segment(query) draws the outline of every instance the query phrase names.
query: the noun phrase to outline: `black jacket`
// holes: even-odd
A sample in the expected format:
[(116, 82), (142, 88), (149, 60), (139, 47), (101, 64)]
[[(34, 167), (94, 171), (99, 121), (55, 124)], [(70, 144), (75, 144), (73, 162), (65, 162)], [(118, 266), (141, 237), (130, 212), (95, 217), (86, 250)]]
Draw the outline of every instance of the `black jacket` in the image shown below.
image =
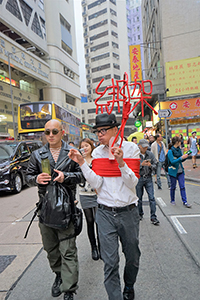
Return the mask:
[(72, 192), (75, 200), (76, 189), (76, 185), (80, 183), (84, 183), (85, 179), (81, 170), (81, 169), (77, 163), (71, 160), (68, 156), (69, 151), (72, 147), (62, 140), (62, 145), (58, 159), (56, 163), (53, 158), (49, 149), (49, 145), (48, 143), (41, 148), (33, 152), (30, 159), (26, 172), (26, 181), (29, 186), (38, 186), (38, 192), (40, 199), (42, 194), (43, 196), (46, 191), (46, 185), (38, 184), (36, 183), (36, 179), (38, 175), (42, 172), (41, 160), (45, 158), (49, 158), (51, 169), (51, 174), (55, 173), (52, 169), (57, 169), (63, 172), (65, 177), (64, 181), (62, 185), (70, 188)]

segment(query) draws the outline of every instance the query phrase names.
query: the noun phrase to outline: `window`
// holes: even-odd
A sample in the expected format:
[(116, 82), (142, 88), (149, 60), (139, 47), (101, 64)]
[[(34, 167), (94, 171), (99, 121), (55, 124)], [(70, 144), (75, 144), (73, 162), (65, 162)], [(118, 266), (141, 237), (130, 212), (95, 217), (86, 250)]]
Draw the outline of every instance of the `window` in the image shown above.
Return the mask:
[(99, 0), (97, 1), (96, 1), (88, 5), (88, 10), (96, 6), (101, 4), (102, 3), (108, 1), (106, 0)]
[(118, 44), (114, 42), (112, 42), (113, 49), (114, 48), (119, 48)]
[(106, 65), (99, 66), (92, 69), (92, 73), (100, 71), (105, 69), (110, 68), (110, 64), (104, 64)]
[(120, 80), (120, 76), (119, 75), (115, 75), (114, 73), (114, 79), (119, 80)]
[(105, 36), (108, 35), (108, 30), (103, 32), (102, 32), (91, 37), (90, 40), (91, 41), (92, 41)]
[(112, 31), (111, 30), (111, 35), (112, 35), (117, 38), (118, 38), (118, 34), (116, 32)]
[(71, 105), (75, 106), (75, 98), (67, 94), (66, 95), (66, 103), (67, 103)]
[(109, 42), (105, 42), (105, 43), (100, 44), (90, 48), (91, 53), (92, 52), (105, 47), (109, 46)]
[(116, 69), (120, 70), (120, 66), (118, 64), (114, 63), (113, 62), (113, 67)]
[(114, 58), (119, 59), (119, 54), (117, 54), (113, 52), (114, 53), (112, 53)]
[(89, 29), (90, 31), (94, 29), (107, 24), (108, 22), (107, 18), (106, 20), (99, 22), (89, 27)]
[(6, 4), (6, 9), (21, 21), (22, 21), (22, 17), (20, 12), (18, 4), (16, 0), (8, 0)]
[(103, 14), (107, 13), (107, 8), (104, 9), (89, 16), (88, 19), (90, 20), (99, 16)]
[(97, 112), (96, 111), (96, 107), (95, 109), (88, 109), (88, 114), (93, 113)]
[(116, 0), (110, 0), (110, 2), (114, 4), (115, 6), (116, 4)]
[(28, 26), (31, 16), (32, 12), (32, 8), (22, 0), (20, 0), (20, 3), (22, 11), (25, 21), (26, 25)]
[(38, 18), (37, 13), (35, 13), (32, 25), (31, 27), (32, 31), (34, 31), (36, 34), (42, 38), (43, 38), (42, 32)]
[(110, 13), (115, 16), (117, 16), (116, 10), (115, 12), (114, 10), (110, 8)]
[(117, 26), (117, 22), (116, 22), (112, 20), (111, 19), (111, 24), (115, 26), (116, 28)]
[(92, 80), (92, 83), (100, 82), (102, 79), (103, 77), (105, 81), (106, 80), (107, 80), (111, 78), (111, 74), (109, 74), (107, 75), (95, 78)]
[(71, 26), (67, 20), (61, 15), (60, 15), (61, 33), (61, 45), (64, 50), (70, 55), (72, 55), (73, 48), (72, 43)]
[(110, 53), (108, 52), (106, 53), (105, 53), (101, 55), (99, 55), (95, 57), (91, 58), (91, 62), (97, 61), (105, 58), (110, 57)]
[(38, 6), (44, 11), (44, 0), (39, 0)]

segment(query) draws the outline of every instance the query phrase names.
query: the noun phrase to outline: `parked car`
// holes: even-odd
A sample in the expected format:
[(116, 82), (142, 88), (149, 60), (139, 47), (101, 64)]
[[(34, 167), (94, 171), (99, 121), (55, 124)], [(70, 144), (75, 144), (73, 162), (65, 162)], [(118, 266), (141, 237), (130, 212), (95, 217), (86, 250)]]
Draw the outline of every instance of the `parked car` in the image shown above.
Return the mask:
[(28, 163), (32, 152), (38, 148), (42, 147), (42, 142), (38, 141), (1, 141), (0, 144), (0, 191), (11, 191), (17, 193), (21, 192), (23, 185), (25, 185), (25, 174)]

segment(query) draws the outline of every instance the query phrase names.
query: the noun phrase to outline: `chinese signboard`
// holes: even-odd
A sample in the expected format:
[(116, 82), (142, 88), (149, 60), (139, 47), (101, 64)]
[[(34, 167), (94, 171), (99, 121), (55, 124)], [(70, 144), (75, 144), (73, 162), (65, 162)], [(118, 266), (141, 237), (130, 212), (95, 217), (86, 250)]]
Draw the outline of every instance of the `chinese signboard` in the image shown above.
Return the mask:
[(175, 61), (166, 63), (166, 87), (170, 90), (167, 94), (168, 97), (182, 95), (184, 95), (200, 93), (200, 56), (195, 58)]
[[(160, 109), (170, 109), (172, 113), (173, 114), (169, 117), (170, 119), (183, 118), (198, 116), (200, 115), (200, 97), (196, 98), (194, 98), (179, 100), (175, 101), (175, 100), (172, 101), (160, 102)], [(153, 115), (154, 119), (154, 124), (158, 122), (160, 117)], [(155, 108), (157, 111), (159, 108), (158, 104)]]
[(142, 81), (142, 71), (141, 60), (141, 56), (140, 45), (131, 45), (130, 47), (129, 45), (130, 61), (131, 77), (131, 81), (135, 81), (135, 78), (138, 81)]

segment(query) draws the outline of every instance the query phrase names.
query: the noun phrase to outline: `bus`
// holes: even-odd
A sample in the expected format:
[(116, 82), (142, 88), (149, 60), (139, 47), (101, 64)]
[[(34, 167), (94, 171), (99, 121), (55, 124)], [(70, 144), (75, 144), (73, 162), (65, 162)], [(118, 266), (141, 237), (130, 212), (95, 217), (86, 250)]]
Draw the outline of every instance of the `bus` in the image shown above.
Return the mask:
[(41, 140), (45, 143), (44, 129), (46, 122), (50, 120), (50, 119), (54, 119), (59, 120), (62, 124), (63, 128), (65, 132), (63, 138), (67, 142), (73, 141), (77, 147), (81, 138), (81, 120), (77, 117), (65, 109), (66, 108), (61, 107), (55, 103), (50, 101), (39, 101), (37, 102), (32, 102), (23, 104), (19, 104), (18, 111), (18, 131), (19, 139), (37, 140)]

